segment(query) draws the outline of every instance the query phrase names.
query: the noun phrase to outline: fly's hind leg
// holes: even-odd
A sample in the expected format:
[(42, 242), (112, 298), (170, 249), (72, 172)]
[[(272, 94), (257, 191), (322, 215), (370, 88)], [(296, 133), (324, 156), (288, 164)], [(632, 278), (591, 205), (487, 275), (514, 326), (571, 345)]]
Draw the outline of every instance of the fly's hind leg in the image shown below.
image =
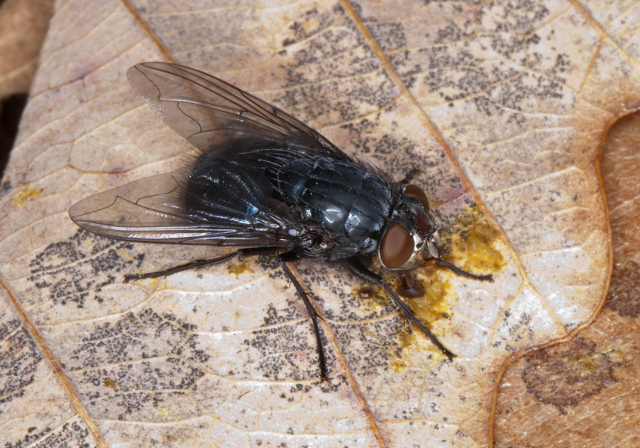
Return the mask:
[(203, 259), (194, 261), (163, 270), (140, 274), (126, 274), (124, 280), (125, 283), (134, 280), (163, 277), (187, 270), (202, 268), (219, 264), (226, 262), (236, 257), (245, 256), (269, 254), (275, 254), (280, 250), (276, 248), (257, 248), (255, 249), (242, 249), (211, 259)]
[(310, 299), (313, 297), (302, 285), (290, 269), (287, 264), (288, 261), (294, 261), (298, 258), (295, 253), (290, 252), (280, 255), (278, 258), (284, 272), (294, 286), (298, 294), (302, 298), (312, 322), (315, 336), (317, 341), (317, 349), (320, 367), (320, 375), (322, 381), (328, 381), (328, 374), (323, 344), (319, 328), (318, 320), (322, 319), (313, 306)]

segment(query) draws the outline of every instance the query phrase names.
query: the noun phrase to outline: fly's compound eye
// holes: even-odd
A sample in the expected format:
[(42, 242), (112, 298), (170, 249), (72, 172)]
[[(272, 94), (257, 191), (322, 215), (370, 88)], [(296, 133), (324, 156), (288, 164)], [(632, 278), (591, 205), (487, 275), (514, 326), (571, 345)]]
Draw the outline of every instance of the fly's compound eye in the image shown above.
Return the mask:
[(380, 262), (388, 269), (397, 269), (406, 264), (414, 253), (414, 240), (411, 234), (402, 225), (395, 223), (390, 226), (385, 233), (382, 239), (379, 252)]
[(422, 204), (425, 210), (429, 210), (429, 202), (427, 197), (423, 190), (415, 185), (411, 184), (404, 187), (404, 193), (409, 197), (419, 200)]

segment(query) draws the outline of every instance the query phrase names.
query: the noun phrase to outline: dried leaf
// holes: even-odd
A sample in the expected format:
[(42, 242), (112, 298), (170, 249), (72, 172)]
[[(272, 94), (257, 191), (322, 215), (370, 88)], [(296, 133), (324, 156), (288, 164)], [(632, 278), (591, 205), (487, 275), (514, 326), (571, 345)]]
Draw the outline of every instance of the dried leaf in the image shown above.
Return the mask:
[[(494, 380), (503, 362), (517, 351), (565, 336), (591, 319), (605, 293), (611, 259), (606, 209), (596, 162), (600, 141), (611, 119), (632, 109), (640, 93), (640, 74), (627, 24), (634, 23), (632, 7), (609, 16), (573, 3), (496, 2), (483, 4), (394, 2), (318, 2), (244, 3), (109, 1), (58, 1), (14, 154), (0, 190), (0, 278), (2, 282), (2, 415), (7, 443), (112, 445), (245, 446), (486, 446)], [(448, 231), (444, 242), (449, 258), (471, 271), (494, 273), (495, 284), (478, 283), (429, 267), (419, 272), (429, 294), (410, 303), (458, 358), (451, 364), (422, 336), (412, 332), (381, 292), (364, 286), (337, 266), (300, 263), (299, 270), (317, 297), (330, 354), (331, 382), (319, 383), (313, 335), (302, 302), (269, 259), (174, 275), (162, 280), (122, 284), (124, 273), (154, 270), (208, 255), (206, 248), (163, 247), (110, 241), (79, 231), (65, 213), (71, 204), (89, 194), (170, 169), (188, 145), (162, 124), (125, 83), (126, 68), (140, 61), (173, 60), (214, 74), (273, 103), (316, 128), (344, 150), (373, 162), (398, 179), (416, 165), (425, 172), (419, 178)]]
[(498, 403), (497, 430), (497, 446), (510, 447), (565, 447), (586, 446), (635, 447), (640, 445), (638, 408), (640, 401), (635, 391), (640, 387), (640, 355), (637, 338), (640, 327), (640, 246), (638, 239), (638, 222), (640, 190), (640, 133), (640, 115), (636, 113), (625, 117), (616, 123), (607, 136), (602, 161), (603, 176), (610, 212), (615, 262), (608, 296), (603, 308), (591, 326), (582, 331), (577, 338), (564, 344), (527, 355), (510, 367), (503, 379)]
[(4, 98), (16, 93), (24, 93), (28, 91), (34, 73), (37, 67), (38, 56), (53, 8), (53, 0), (5, 0), (0, 7), (0, 30), (2, 34), (0, 41), (0, 99)]

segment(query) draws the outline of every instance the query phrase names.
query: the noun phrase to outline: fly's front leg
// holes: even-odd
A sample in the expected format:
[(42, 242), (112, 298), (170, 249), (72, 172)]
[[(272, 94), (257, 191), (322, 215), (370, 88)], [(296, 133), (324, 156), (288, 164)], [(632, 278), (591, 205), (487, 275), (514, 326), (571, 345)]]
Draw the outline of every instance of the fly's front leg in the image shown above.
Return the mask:
[(430, 330), (425, 327), (415, 315), (413, 311), (398, 295), (384, 279), (367, 268), (357, 259), (352, 258), (347, 260), (347, 264), (352, 271), (361, 278), (368, 281), (379, 285), (383, 287), (408, 320), (419, 328), (423, 334), (428, 337), (435, 346), (450, 360), (457, 356), (444, 346)]
[(313, 306), (310, 299), (313, 297), (300, 283), (287, 264), (288, 261), (295, 261), (298, 257), (293, 253), (285, 253), (278, 257), (284, 272), (294, 286), (298, 294), (302, 298), (312, 322), (315, 336), (317, 341), (317, 349), (320, 367), (320, 375), (322, 381), (328, 381), (328, 374), (323, 344), (319, 328), (318, 320), (322, 319)]
[(435, 258), (434, 262), (453, 271), (457, 275), (476, 280), (485, 281), (493, 283), (494, 282), (493, 278), (491, 274), (483, 275), (479, 275), (470, 273), (452, 264), (446, 260), (442, 258)]

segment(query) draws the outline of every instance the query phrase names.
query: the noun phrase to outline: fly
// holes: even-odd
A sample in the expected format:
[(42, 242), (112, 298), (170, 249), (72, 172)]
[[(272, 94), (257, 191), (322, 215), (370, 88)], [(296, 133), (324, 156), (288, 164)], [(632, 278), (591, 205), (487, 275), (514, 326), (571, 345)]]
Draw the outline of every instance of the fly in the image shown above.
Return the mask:
[(311, 319), (316, 340), (321, 379), (328, 380), (328, 371), (318, 324), (319, 316), (310, 302), (313, 297), (294, 275), (286, 263), (306, 258), (342, 262), (361, 279), (381, 286), (404, 315), (450, 360), (455, 357), (420, 320), (384, 278), (370, 269), (377, 265), (384, 271), (392, 271), (401, 276), (403, 295), (418, 296), (424, 292), (410, 272), (432, 261), (470, 279), (492, 281), (491, 275), (475, 275), (458, 268), (439, 256), (438, 225), (423, 189), (409, 182), (416, 172), (410, 173), (402, 182), (394, 182), (381, 171), (350, 157), (317, 132), (279, 109), (219, 79), (194, 69), (174, 64), (154, 62), (139, 64), (128, 69), (128, 80), (156, 114), (170, 127), (197, 148), (197, 154), (189, 164), (175, 171), (138, 180), (84, 199), (72, 206), (69, 212), (71, 219), (82, 228), (99, 235), (127, 241), (236, 247), (236, 251), (211, 259), (198, 260), (161, 271), (124, 276), (126, 281), (165, 276), (185, 270), (220, 264), (237, 257), (267, 255), (275, 257), (303, 301)]

